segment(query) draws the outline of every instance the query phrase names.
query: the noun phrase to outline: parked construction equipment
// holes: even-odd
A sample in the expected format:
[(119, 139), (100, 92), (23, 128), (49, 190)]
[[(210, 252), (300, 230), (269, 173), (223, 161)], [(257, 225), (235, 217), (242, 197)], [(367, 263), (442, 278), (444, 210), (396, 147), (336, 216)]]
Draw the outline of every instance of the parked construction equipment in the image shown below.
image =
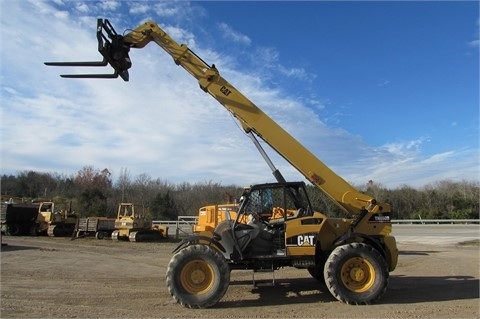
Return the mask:
[(193, 232), (198, 233), (206, 231), (213, 231), (218, 224), (229, 216), (233, 219), (237, 218), (236, 217), (236, 213), (238, 210), (238, 204), (222, 204), (218, 205), (211, 205), (199, 208), (199, 210), (197, 222), (193, 225)]
[(38, 235), (46, 235), (54, 237), (72, 236), (78, 217), (76, 214), (71, 212), (71, 206), (68, 210), (59, 208), (53, 201), (42, 201), (40, 202), (34, 202), (17, 204), (12, 202), (2, 203), (2, 230), (4, 230), (5, 234), (14, 236), (23, 235), (37, 236)]
[(1, 230), (5, 235), (14, 236), (19, 236), (26, 235), (35, 236), (41, 233), (42, 231), (48, 228), (42, 223), (42, 216), (39, 216), (38, 209), (39, 211), (39, 203), (16, 203), (12, 201), (1, 203), (1, 213), (0, 217), (1, 221)]
[(39, 208), (39, 215), (42, 216), (43, 221), (47, 226), (47, 235), (51, 237), (59, 237), (72, 236), (74, 233), (75, 226), (77, 222), (78, 215), (72, 211), (70, 202), (68, 209), (60, 208), (55, 203), (50, 201), (51, 202), (41, 202)]
[(157, 241), (168, 237), (168, 227), (160, 225), (153, 225), (151, 219), (146, 216), (145, 209), (142, 207), (141, 211), (135, 209), (135, 205), (132, 203), (120, 203), (118, 209), (117, 217), (115, 221), (115, 229), (111, 235), (112, 240), (128, 240), (133, 242), (138, 241)]
[(99, 217), (87, 217), (85, 218), (79, 218), (76, 225), (75, 230), (75, 234), (77, 238), (82, 237), (95, 236), (96, 239), (100, 239), (111, 238), (112, 233), (115, 229), (115, 218)]

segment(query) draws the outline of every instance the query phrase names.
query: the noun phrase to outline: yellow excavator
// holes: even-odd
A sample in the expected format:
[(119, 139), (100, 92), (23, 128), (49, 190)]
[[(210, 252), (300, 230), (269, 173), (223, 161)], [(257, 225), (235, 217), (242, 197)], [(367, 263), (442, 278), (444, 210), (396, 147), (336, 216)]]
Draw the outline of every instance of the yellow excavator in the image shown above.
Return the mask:
[[(130, 49), (141, 49), (152, 41), (166, 51), (173, 59), (174, 63), (182, 67), (197, 80), (200, 88), (213, 97), (235, 117), (259, 150), (277, 179), (277, 183), (254, 185), (246, 189), (240, 201), (236, 214), (219, 223), (214, 229), (194, 234), (181, 242), (175, 250), (167, 268), (166, 284), (175, 301), (188, 308), (204, 308), (213, 306), (226, 294), (230, 281), (230, 271), (237, 269), (249, 269), (254, 272), (275, 271), (283, 267), (293, 267), (307, 270), (316, 279), (324, 282), (332, 295), (339, 300), (348, 304), (369, 304), (378, 301), (386, 292), (389, 274), (397, 266), (398, 252), (395, 239), (391, 234), (392, 230), (390, 206), (358, 191), (335, 173), (224, 78), (216, 67), (205, 62), (184, 44), (179, 44), (154, 22), (146, 22), (122, 35), (117, 34), (108, 20), (98, 18), (97, 25), (98, 50), (104, 59), (98, 62), (47, 62), (46, 65), (65, 66), (112, 66), (113, 74), (83, 74), (61, 75), (70, 78), (115, 78), (119, 76), (126, 81), (130, 80), (128, 70), (132, 65), (129, 55)], [(314, 212), (307, 195), (304, 182), (287, 182), (273, 164), (259, 144), (256, 137), (260, 138), (304, 175), (306, 179), (334, 200), (346, 213), (347, 218), (330, 218), (319, 212)], [(282, 218), (261, 217), (273, 216), (274, 212), (283, 214)]]

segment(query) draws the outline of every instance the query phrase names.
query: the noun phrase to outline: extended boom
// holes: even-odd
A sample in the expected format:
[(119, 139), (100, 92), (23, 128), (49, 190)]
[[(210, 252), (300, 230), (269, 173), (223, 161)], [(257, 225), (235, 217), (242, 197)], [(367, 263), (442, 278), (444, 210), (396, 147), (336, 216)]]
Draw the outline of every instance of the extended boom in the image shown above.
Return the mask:
[(153, 41), (171, 55), (175, 63), (181, 66), (189, 73), (198, 80), (200, 88), (211, 95), (238, 119), (245, 132), (253, 132), (262, 139), (307, 178), (311, 182), (319, 188), (350, 214), (358, 215), (364, 211), (390, 213), (390, 206), (385, 203), (377, 203), (375, 199), (358, 191), (334, 172), (246, 97), (225, 79), (220, 74), (215, 65), (209, 65), (198, 56), (184, 44), (179, 44), (174, 40), (154, 22), (150, 21), (143, 24), (123, 36), (117, 35), (108, 20), (98, 19), (97, 36), (99, 43), (99, 51), (103, 57), (103, 61), (97, 62), (47, 62), (46, 65), (67, 66), (93, 66), (110, 64), (114, 70), (113, 74), (100, 75), (86, 74), (62, 75), (63, 77), (76, 78), (110, 78), (120, 76), (127, 82), (129, 78), (128, 71), (132, 64), (128, 54), (130, 48), (142, 48)]

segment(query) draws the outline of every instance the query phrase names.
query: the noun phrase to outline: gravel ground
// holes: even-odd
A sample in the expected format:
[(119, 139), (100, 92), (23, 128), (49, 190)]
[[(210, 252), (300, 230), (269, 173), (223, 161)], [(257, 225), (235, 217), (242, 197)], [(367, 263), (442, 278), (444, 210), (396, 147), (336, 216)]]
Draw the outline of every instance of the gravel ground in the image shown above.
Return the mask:
[[(176, 242), (146, 243), (115, 242), (90, 238), (79, 239), (38, 237), (3, 237), (4, 246), (1, 251), (1, 318), (266, 318), (479, 318), (479, 245), (445, 245), (441, 246), (398, 242), (400, 253), (398, 268), (391, 273), (388, 291), (378, 304), (366, 306), (350, 306), (337, 301), (331, 296), (326, 287), (310, 277), (306, 270), (287, 268), (275, 272), (275, 286), (253, 287), (251, 271), (232, 271), (231, 283), (225, 296), (214, 308), (197, 310), (187, 309), (175, 303), (166, 289), (165, 280), (166, 268)], [(271, 280), (272, 273), (256, 273), (255, 279)]]

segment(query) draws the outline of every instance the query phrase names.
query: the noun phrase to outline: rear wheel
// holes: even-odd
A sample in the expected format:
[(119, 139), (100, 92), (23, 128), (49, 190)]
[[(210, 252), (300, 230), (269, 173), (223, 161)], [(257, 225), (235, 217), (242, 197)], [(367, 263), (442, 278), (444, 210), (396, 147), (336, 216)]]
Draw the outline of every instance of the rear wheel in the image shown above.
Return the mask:
[(213, 248), (205, 245), (192, 245), (181, 250), (173, 256), (168, 266), (166, 276), (166, 281), (169, 292), (178, 303), (188, 308), (205, 308), (213, 306), (223, 297), (227, 290), (230, 282), (230, 270), (225, 258)]
[(105, 238), (108, 234), (105, 232), (101, 231), (97, 231), (95, 235), (95, 238), (101, 240)]
[(333, 250), (326, 262), (324, 272), (325, 282), (329, 290), (335, 298), (348, 304), (370, 304), (380, 299), (386, 291), (389, 273), (387, 267), (384, 257), (375, 249), (369, 245), (361, 243), (352, 243), (340, 246)]
[(37, 236), (38, 234), (37, 230), (37, 226), (36, 225), (32, 225), (29, 230), (29, 235), (32, 236)]
[(11, 225), (7, 225), (7, 227), (6, 234), (11, 236), (15, 236), (19, 235), (20, 231), (20, 227), (16, 224), (9, 224)]

